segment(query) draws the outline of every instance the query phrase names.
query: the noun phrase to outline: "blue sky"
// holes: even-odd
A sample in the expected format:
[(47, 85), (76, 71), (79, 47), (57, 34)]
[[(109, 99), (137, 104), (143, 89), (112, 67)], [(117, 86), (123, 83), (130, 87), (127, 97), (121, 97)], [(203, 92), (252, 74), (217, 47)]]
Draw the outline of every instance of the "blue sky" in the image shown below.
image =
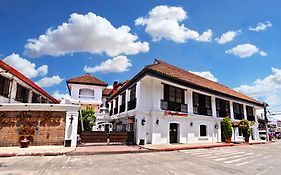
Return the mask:
[[(219, 1), (205, 0), (200, 1), (192, 0), (154, 1), (148, 0), (138, 1), (128, 0), (110, 1), (70, 0), (60, 1), (2, 0), (0, 6), (0, 37), (1, 45), (0, 50), (1, 58), (24, 73), (34, 81), (38, 83), (48, 92), (57, 96), (67, 94), (67, 90), (65, 80), (77, 76), (85, 74), (85, 67), (95, 76), (110, 84), (115, 80), (122, 81), (130, 78), (142, 69), (144, 65), (151, 64), (155, 58), (161, 59), (167, 62), (185, 69), (215, 80), (223, 84), (240, 91), (260, 100), (266, 100), (274, 110), (281, 110), (281, 44), (280, 40), (281, 22), (280, 1), (265, 1), (261, 0)], [(164, 14), (169, 14), (167, 20)], [(39, 35), (46, 35), (40, 39)], [(97, 27), (97, 21), (101, 22)]]

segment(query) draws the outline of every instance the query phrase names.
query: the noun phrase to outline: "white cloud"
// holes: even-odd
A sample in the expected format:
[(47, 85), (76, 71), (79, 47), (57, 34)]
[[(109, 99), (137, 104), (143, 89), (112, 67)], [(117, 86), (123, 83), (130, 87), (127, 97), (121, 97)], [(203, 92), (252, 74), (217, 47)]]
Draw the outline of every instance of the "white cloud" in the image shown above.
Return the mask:
[(36, 82), (35, 82), (38, 86), (43, 87), (48, 87), (59, 84), (61, 83), (63, 79), (58, 76), (53, 76), (51, 77), (45, 77)]
[(57, 91), (53, 91), (55, 92), (52, 94), (53, 97), (60, 100), (63, 99), (68, 99), (66, 100), (70, 99), (70, 95), (68, 93), (62, 94), (64, 93), (60, 93), (57, 89)]
[(188, 28), (183, 24), (180, 24), (183, 20), (187, 18), (187, 14), (182, 7), (177, 7), (167, 6), (161, 5), (163, 6), (157, 6), (152, 9), (149, 13), (148, 17), (140, 17), (135, 20), (135, 25), (137, 25), (146, 26), (145, 31), (152, 36), (153, 40), (156, 41), (163, 39), (171, 40), (178, 43), (183, 43), (190, 39), (192, 39), (198, 41), (207, 42), (211, 41), (212, 35), (212, 31), (209, 29), (201, 35), (196, 31)]
[(36, 64), (29, 61), (28, 60), (21, 57), (17, 54), (13, 53), (12, 54), (3, 59), (3, 61), (16, 69), (27, 77), (29, 78), (33, 78), (39, 76), (45, 76), (48, 72), (48, 67), (47, 65), (43, 65), (36, 69)]
[(191, 73), (195, 74), (202, 77), (206, 78), (215, 82), (219, 81), (218, 80), (210, 71), (196, 72), (191, 71)]
[(235, 47), (231, 49), (226, 51), (227, 54), (232, 54), (236, 56), (240, 56), (238, 57), (243, 58), (250, 57), (255, 54), (258, 54), (262, 56), (267, 56), (267, 53), (263, 51), (262, 51), (254, 45), (250, 44), (240, 44)]
[(29, 39), (27, 44), (25, 46), (25, 53), (31, 56), (36, 57), (44, 55), (59, 56), (72, 53), (79, 52), (89, 52), (93, 54), (99, 53), (105, 53), (110, 56), (116, 56), (121, 54), (130, 55), (138, 54), (140, 52), (149, 52), (149, 44), (146, 42), (142, 42), (138, 41), (138, 36), (131, 34), (130, 31), (131, 29), (127, 26), (123, 26), (116, 28), (105, 18), (98, 16), (93, 13), (89, 13), (85, 15), (74, 13), (71, 14), (68, 22), (66, 22), (54, 29), (52, 28), (48, 29), (46, 33), (38, 37), (38, 39)]
[(250, 96), (264, 100), (269, 104), (274, 106), (275, 105), (281, 105), (281, 69), (273, 68), (272, 69), (272, 74), (262, 79), (256, 79), (252, 85), (242, 85), (234, 89), (238, 91), (249, 95)]
[(130, 60), (125, 56), (118, 56), (111, 59), (109, 59), (101, 63), (101, 64), (94, 67), (90, 67), (86, 66), (84, 67), (84, 71), (89, 73), (100, 72), (104, 73), (115, 72), (115, 73), (128, 71), (129, 69), (132, 65)]
[(265, 23), (261, 23), (263, 22), (258, 23), (256, 27), (252, 28), (253, 27), (249, 27), (249, 30), (259, 32), (259, 31), (263, 31), (270, 27), (272, 27), (272, 24), (268, 21)]
[(219, 44), (224, 44), (228, 42), (231, 42), (240, 32), (241, 34), (241, 30), (237, 30), (239, 31), (229, 31), (225, 33), (223, 33), (220, 37), (215, 39)]

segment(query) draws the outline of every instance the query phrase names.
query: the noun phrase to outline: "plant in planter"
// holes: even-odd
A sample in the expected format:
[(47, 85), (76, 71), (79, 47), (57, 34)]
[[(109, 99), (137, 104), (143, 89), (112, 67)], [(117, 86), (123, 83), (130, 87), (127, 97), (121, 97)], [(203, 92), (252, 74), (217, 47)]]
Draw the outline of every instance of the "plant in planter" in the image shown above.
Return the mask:
[(245, 138), (245, 142), (247, 143), (249, 142), (249, 138), (251, 134), (251, 130), (249, 121), (246, 119), (244, 119), (240, 121), (239, 126), (242, 130), (243, 137)]
[(221, 123), (222, 123), (222, 131), (225, 138), (226, 143), (230, 143), (231, 142), (232, 132), (233, 132), (232, 130), (232, 126), (231, 119), (228, 117), (227, 117), (223, 119)]

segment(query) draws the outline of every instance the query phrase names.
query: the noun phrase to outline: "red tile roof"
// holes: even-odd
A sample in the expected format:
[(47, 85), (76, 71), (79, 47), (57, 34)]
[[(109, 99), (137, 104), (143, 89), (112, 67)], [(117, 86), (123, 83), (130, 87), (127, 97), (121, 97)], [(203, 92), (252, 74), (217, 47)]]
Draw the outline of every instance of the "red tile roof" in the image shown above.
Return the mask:
[(7, 71), (21, 80), (27, 84), (31, 87), (39, 92), (45, 96), (54, 103), (60, 103), (57, 100), (46, 92), (32, 81), (21, 73), (9, 65), (4, 62), (5, 61), (0, 60), (0, 68), (1, 68)]
[(101, 86), (107, 86), (108, 84), (104, 82), (101, 80), (100, 80), (88, 73), (85, 74), (85, 75), (73, 78), (70, 79), (66, 81), (67, 83), (80, 84), (94, 85)]
[(102, 95), (109, 96), (111, 93), (113, 89), (111, 88), (105, 88), (102, 93)]
[(262, 103), (250, 97), (236, 91), (228, 87), (200, 76), (194, 74), (182, 69), (172, 65), (160, 60), (155, 60), (154, 64), (148, 65), (143, 69), (135, 76), (120, 89), (114, 94), (112, 94), (109, 100), (109, 101), (113, 98), (118, 94), (119, 94), (126, 88), (136, 81), (141, 77), (150, 72), (154, 74), (160, 75), (160, 77), (165, 77), (175, 81), (180, 82), (193, 87), (198, 88), (220, 94), (246, 101), (259, 105), (263, 105)]
[(201, 87), (217, 92), (221, 93), (244, 100), (255, 103), (262, 104), (262, 103), (250, 97), (236, 91), (228, 87), (218, 83), (205, 78), (189, 72), (180, 68), (174, 66), (160, 60), (155, 60), (155, 63), (150, 65), (146, 66), (147, 69), (162, 74), (162, 75), (177, 79), (186, 83), (192, 84)]

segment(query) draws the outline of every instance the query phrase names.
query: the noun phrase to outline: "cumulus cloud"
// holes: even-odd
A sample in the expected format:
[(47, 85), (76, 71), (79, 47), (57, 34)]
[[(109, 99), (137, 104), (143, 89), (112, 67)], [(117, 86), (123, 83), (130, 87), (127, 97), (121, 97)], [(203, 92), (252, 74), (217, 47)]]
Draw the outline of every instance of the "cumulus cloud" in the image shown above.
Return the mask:
[(252, 28), (253, 27), (249, 27), (249, 30), (258, 32), (263, 31), (270, 27), (272, 27), (272, 24), (268, 21), (265, 23), (261, 23), (263, 22), (258, 23), (256, 27)]
[(241, 30), (237, 30), (239, 31), (229, 31), (225, 33), (224, 33), (220, 36), (221, 37), (214, 39), (218, 42), (216, 43), (223, 44), (230, 42), (240, 33), (241, 33)]
[(235, 47), (231, 49), (226, 51), (227, 54), (232, 54), (241, 58), (245, 58), (250, 57), (255, 54), (258, 54), (262, 56), (267, 56), (267, 53), (263, 51), (262, 51), (254, 45), (250, 44), (246, 43), (248, 44), (240, 44)]
[(207, 42), (211, 41), (212, 35), (212, 31), (209, 29), (201, 35), (197, 31), (189, 29), (183, 24), (180, 23), (187, 18), (187, 14), (185, 10), (181, 7), (177, 7), (169, 6), (161, 5), (163, 6), (157, 6), (152, 9), (149, 13), (147, 17), (140, 17), (135, 20), (135, 25), (146, 26), (145, 30), (148, 34), (152, 36), (154, 42), (163, 39), (171, 40), (178, 43), (183, 43), (190, 39), (203, 42)]
[(258, 79), (254, 81), (252, 85), (242, 85), (234, 89), (238, 91), (249, 95), (250, 96), (264, 100), (271, 105), (280, 105), (281, 103), (281, 69), (276, 68), (272, 68), (272, 74), (262, 79)]
[(191, 73), (195, 74), (202, 77), (206, 78), (215, 82), (219, 81), (218, 80), (210, 71), (196, 72), (191, 71)]
[(116, 28), (105, 18), (98, 16), (93, 13), (89, 13), (85, 15), (74, 13), (71, 14), (68, 22), (66, 22), (54, 29), (52, 28), (48, 29), (46, 33), (38, 37), (38, 39), (29, 39), (25, 47), (25, 53), (32, 57), (36, 57), (44, 55), (58, 56), (80, 52), (88, 52), (94, 54), (106, 53), (109, 56), (116, 56), (122, 54), (128, 55), (132, 55), (137, 54), (141, 52), (149, 52), (149, 44), (146, 42), (142, 42), (138, 41), (138, 36), (130, 33), (130, 28), (124, 25), (118, 28)]
[(118, 56), (111, 59), (109, 59), (101, 63), (101, 64), (94, 67), (90, 67), (86, 66), (84, 67), (84, 71), (90, 73), (98, 72), (107, 73), (111, 72), (115, 73), (128, 71), (129, 69), (132, 65), (130, 60), (125, 56)]
[(21, 57), (17, 54), (13, 53), (12, 54), (3, 59), (3, 61), (11, 66), (16, 69), (27, 77), (30, 78), (34, 78), (38, 76), (45, 76), (48, 72), (48, 67), (47, 65), (43, 65), (39, 67), (36, 70), (36, 64), (29, 61), (28, 60)]
[(58, 76), (53, 76), (51, 77), (45, 77), (36, 82), (35, 82), (38, 86), (43, 87), (48, 87), (59, 84), (64, 80)]
[(59, 100), (64, 99), (70, 99), (70, 95), (68, 93), (62, 94), (64, 93), (60, 93), (57, 89), (57, 91), (54, 91), (52, 95), (53, 97)]

